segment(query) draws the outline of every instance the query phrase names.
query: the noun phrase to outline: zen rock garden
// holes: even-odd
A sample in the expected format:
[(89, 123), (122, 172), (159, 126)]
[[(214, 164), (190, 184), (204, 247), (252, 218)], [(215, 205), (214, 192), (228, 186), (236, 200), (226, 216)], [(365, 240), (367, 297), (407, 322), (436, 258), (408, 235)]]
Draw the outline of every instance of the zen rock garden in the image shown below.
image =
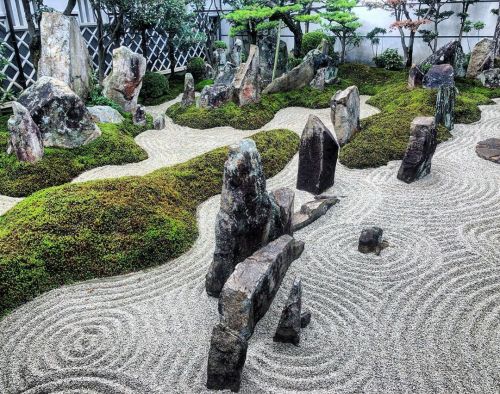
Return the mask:
[[(449, 3), (421, 3), (415, 9), (404, 4), (333, 1), (293, 4), (224, 3), (223, 14), (212, 4), (167, 1), (93, 2), (81, 1), (50, 7), (42, 1), (10, 2), (4, 11), (9, 38), (0, 43), (0, 287), (0, 393), (200, 393), (224, 391), (248, 393), (433, 393), (495, 393), (500, 385), (497, 348), (500, 311), (500, 15), (488, 12), (487, 22), (471, 20), (469, 9), (491, 6), (467, 2), (456, 16)], [(365, 33), (361, 8), (397, 20)], [(401, 35), (401, 48), (387, 35), (390, 27)], [(26, 35), (16, 23), (17, 16), (27, 23)], [(444, 22), (462, 26), (456, 35)], [(227, 34), (221, 29), (219, 17), (228, 25)]]

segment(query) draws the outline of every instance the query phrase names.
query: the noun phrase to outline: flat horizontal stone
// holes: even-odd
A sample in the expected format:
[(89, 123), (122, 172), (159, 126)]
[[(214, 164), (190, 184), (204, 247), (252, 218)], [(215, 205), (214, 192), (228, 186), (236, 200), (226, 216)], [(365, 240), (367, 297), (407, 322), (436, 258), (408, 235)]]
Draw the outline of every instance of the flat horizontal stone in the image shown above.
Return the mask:
[(292, 231), (296, 231), (301, 229), (312, 223), (322, 216), (334, 205), (339, 201), (335, 196), (316, 196), (314, 200), (303, 204), (299, 212), (297, 212), (293, 215), (292, 224)]
[(477, 144), (475, 149), (478, 156), (486, 160), (488, 160), (498, 164), (500, 164), (500, 138), (491, 138), (486, 140), (481, 141)]

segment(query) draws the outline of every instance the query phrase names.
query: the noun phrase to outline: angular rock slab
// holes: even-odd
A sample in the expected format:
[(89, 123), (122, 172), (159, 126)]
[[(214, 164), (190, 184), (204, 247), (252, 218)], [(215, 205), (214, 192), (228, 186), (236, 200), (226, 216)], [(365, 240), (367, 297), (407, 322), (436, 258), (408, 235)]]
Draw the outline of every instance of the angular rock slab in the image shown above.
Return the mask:
[(336, 82), (337, 78), (338, 69), (333, 66), (325, 67), (318, 69), (314, 78), (311, 82), (310, 86), (316, 89), (323, 91), (327, 85), (330, 85)]
[(402, 162), (397, 175), (398, 179), (407, 183), (411, 183), (429, 174), (431, 169), (431, 161), (437, 145), (437, 136), (435, 123), (435, 119), (431, 117), (417, 117), (412, 122), (409, 142)]
[(231, 85), (217, 84), (205, 86), (200, 94), (199, 103), (200, 108), (207, 108), (211, 109), (220, 107), (230, 101), (231, 101), (233, 93), (233, 88)]
[(466, 65), (466, 58), (459, 40), (455, 40), (450, 42), (439, 49), (420, 64), (420, 68), (425, 65), (435, 65), (450, 64), (454, 70), (455, 75), (458, 77), (464, 77), (466, 74), (465, 63)]
[(93, 121), (92, 116), (79, 96), (70, 89), (68, 85), (59, 80), (49, 77), (41, 77), (18, 97), (18, 103), (25, 107), (40, 130), (45, 147), (52, 146), (68, 148), (73, 148), (87, 144), (101, 135), (101, 131)]
[(299, 159), (297, 183), (297, 189), (307, 191), (314, 194), (320, 194), (334, 184), (335, 172), (339, 150), (339, 146), (331, 133), (317, 116), (310, 115), (306, 125), (302, 134), (299, 151)]
[(181, 104), (183, 107), (187, 107), (192, 105), (195, 104), (195, 84), (194, 79), (191, 73), (186, 73), (185, 75), (184, 88)]
[(115, 109), (109, 106), (92, 106), (87, 108), (96, 123), (109, 123), (118, 124), (124, 122), (124, 117)]
[[(259, 48), (260, 70), (262, 87), (265, 87), (271, 83), (274, 65), (276, 45), (277, 45), (277, 37), (274, 35), (267, 35), (259, 40)], [(280, 40), (279, 44), (277, 65), (275, 74), (275, 78), (278, 78), (287, 72), (288, 52), (286, 42)]]
[(250, 139), (244, 139), (237, 145), (231, 146), (228, 159), (225, 163), (223, 186), (221, 197), (221, 207), (216, 219), (214, 259), (206, 277), (206, 289), (208, 294), (217, 297), (228, 278), (232, 273), (235, 266), (267, 243), (272, 209), (272, 205), (266, 189), (266, 182), (259, 153), (254, 142)]
[(291, 343), (298, 347), (300, 340), (300, 333), (302, 325), (301, 315), (302, 303), (302, 287), (300, 278), (295, 278), (287, 300), (282, 312), (279, 323), (273, 338), (273, 342)]
[(212, 332), (207, 369), (207, 389), (220, 390), (229, 389), (234, 392), (238, 392), (240, 388), (242, 371), (245, 363), (248, 345), (247, 340), (239, 335), (238, 333), (221, 324), (217, 324), (214, 328)]
[(417, 65), (413, 64), (409, 71), (408, 81), (408, 85), (409, 89), (413, 89), (418, 87), (422, 87), (423, 83), (424, 74)]
[(493, 69), (486, 70), (479, 74), (478, 78), (485, 87), (491, 88), (495, 88), (500, 87), (500, 68), (491, 68)]
[(488, 160), (498, 164), (500, 164), (500, 138), (490, 138), (483, 141), (478, 142), (476, 146), (475, 150), (478, 156), (486, 160)]
[(17, 102), (13, 102), (12, 107), (14, 113), (10, 118), (7, 124), (8, 129), (10, 133), (10, 137), (8, 147), (8, 154), (13, 153), (19, 161), (34, 163), (41, 159), (43, 157), (44, 151), (42, 137), (39, 129), (31, 117), (27, 109)]
[(84, 100), (88, 97), (91, 89), (93, 68), (87, 45), (81, 33), (81, 30), (75, 17), (65, 16), (61, 13), (57, 12), (43, 12), (40, 25), (40, 32), (41, 48), (40, 57), (38, 65), (38, 78), (45, 76), (55, 78), (67, 84), (78, 96)]
[(334, 130), (337, 137), (337, 141), (341, 147), (351, 140), (354, 135), (360, 130), (360, 97), (358, 88), (355, 86), (351, 86), (342, 91), (337, 91), (335, 95), (332, 98), (330, 103), (331, 113), (331, 119), (334, 126)]
[(138, 99), (146, 69), (146, 59), (141, 55), (133, 52), (126, 47), (122, 46), (113, 50), (113, 68), (111, 74), (107, 76), (103, 82), (103, 94), (118, 104), (126, 112), (135, 113)]
[(260, 69), (259, 50), (257, 46), (251, 45), (246, 62), (240, 65), (233, 82), (234, 93), (234, 100), (237, 105), (242, 106), (253, 103), (256, 103), (260, 101), (261, 88), (260, 83)]
[(219, 311), (222, 324), (236, 332), (247, 340), (251, 337), (258, 322), (267, 312), (274, 298), (291, 263), (303, 253), (304, 243), (296, 240), (289, 235), (284, 235), (271, 242), (237, 265), (234, 271), (225, 284), (219, 300)]
[(339, 201), (336, 197), (332, 196), (315, 196), (315, 200), (306, 203), (302, 205), (300, 211), (293, 215), (292, 226), (292, 231), (294, 232), (299, 230), (307, 226), (315, 221), (325, 214), (329, 209)]
[(294, 235), (292, 226), (293, 214), (295, 195), (294, 191), (288, 188), (281, 188), (272, 191), (269, 195), (272, 203), (273, 218), (271, 226), (269, 239), (274, 239), (284, 234)]
[(436, 113), (435, 118), (436, 124), (441, 124), (445, 126), (448, 130), (452, 130), (454, 127), (454, 118), (456, 95), (457, 91), (455, 86), (440, 86), (438, 92), (436, 102)]
[(374, 253), (378, 255), (382, 249), (382, 242), (383, 230), (378, 227), (374, 226), (369, 228), (362, 230), (359, 240), (358, 247), (358, 251), (365, 254), (370, 253)]
[(423, 79), (423, 86), (426, 88), (438, 88), (441, 86), (454, 86), (455, 82), (454, 81), (455, 74), (452, 66), (448, 64), (442, 64), (438, 65), (432, 66)]
[(474, 47), (471, 54), (466, 74), (467, 78), (476, 78), (483, 71), (494, 67), (494, 58), (493, 54), (494, 50), (494, 41), (487, 38), (482, 38)]

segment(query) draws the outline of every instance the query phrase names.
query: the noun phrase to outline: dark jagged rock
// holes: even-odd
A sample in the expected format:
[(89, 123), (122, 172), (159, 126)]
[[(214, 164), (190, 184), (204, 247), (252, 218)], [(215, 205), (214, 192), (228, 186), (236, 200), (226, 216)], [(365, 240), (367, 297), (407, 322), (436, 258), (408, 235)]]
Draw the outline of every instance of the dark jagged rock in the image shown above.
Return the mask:
[(101, 131), (93, 121), (92, 116), (79, 96), (72, 91), (67, 84), (50, 77), (41, 77), (18, 97), (18, 103), (25, 107), (40, 130), (45, 147), (52, 146), (70, 148), (78, 147), (87, 144), (101, 135)]
[[(260, 67), (261, 81), (263, 87), (266, 87), (272, 80), (272, 76), (274, 64), (277, 39), (275, 35), (267, 35), (259, 40)], [(278, 78), (287, 72), (288, 55), (287, 46), (284, 41), (280, 41), (279, 45), (278, 60), (276, 70), (275, 78)]]
[(448, 64), (442, 64), (433, 66), (431, 68), (424, 77), (423, 82), (423, 86), (427, 88), (438, 88), (441, 86), (455, 86), (454, 78), (455, 74), (452, 66)]
[(133, 116), (133, 123), (136, 125), (141, 126), (145, 126), (147, 122), (145, 109), (142, 105), (138, 105), (135, 112)]
[(303, 228), (312, 223), (322, 216), (334, 205), (339, 201), (336, 197), (332, 196), (316, 196), (314, 200), (306, 203), (302, 205), (300, 211), (294, 214), (292, 222), (292, 227), (293, 231), (297, 231)]
[(435, 115), (436, 124), (441, 124), (445, 126), (448, 130), (452, 130), (454, 127), (454, 115), (456, 96), (456, 90), (455, 86), (440, 86), (437, 96), (436, 105), (436, 117)]
[(466, 58), (459, 40), (455, 40), (450, 42), (437, 50), (434, 54), (431, 55), (420, 64), (420, 69), (424, 68), (429, 65), (437, 65), (450, 64), (454, 70), (455, 75), (458, 77), (465, 77), (466, 73), (465, 64), (466, 66)]
[(478, 142), (475, 149), (478, 156), (486, 160), (488, 160), (498, 164), (500, 164), (500, 138), (490, 138), (483, 141)]
[(156, 116), (153, 121), (153, 128), (156, 130), (161, 130), (165, 128), (166, 124), (165, 115), (161, 114), (160, 114)]
[(267, 312), (291, 263), (300, 256), (304, 248), (304, 243), (296, 240), (289, 235), (284, 235), (271, 242), (237, 265), (234, 271), (225, 284), (219, 300), (219, 312), (221, 316), (221, 323), (235, 331), (244, 338), (248, 340), (251, 336), (257, 323)]
[(382, 241), (383, 229), (374, 226), (366, 229), (363, 229), (359, 238), (358, 251), (362, 253), (374, 253), (378, 255), (382, 249), (383, 246)]
[(494, 41), (488, 38), (484, 38), (477, 43), (472, 50), (466, 74), (467, 78), (476, 78), (482, 71), (487, 70), (494, 67), (494, 57), (493, 53), (494, 49)]
[(233, 82), (238, 69), (236, 66), (229, 62), (227, 62), (224, 67), (220, 70), (217, 76), (214, 81), (214, 85), (225, 85), (230, 86)]
[(321, 121), (317, 116), (310, 115), (307, 123), (302, 134), (299, 151), (299, 162), (297, 184), (297, 189), (307, 191), (314, 194), (318, 194), (323, 192), (334, 184), (335, 170), (339, 151), (339, 147), (332, 134)]
[(417, 117), (412, 122), (409, 142), (402, 162), (398, 173), (397, 178), (407, 183), (413, 182), (429, 174), (431, 169), (431, 161), (437, 145), (437, 136), (434, 117)]
[(311, 82), (310, 86), (316, 89), (323, 91), (327, 85), (330, 85), (336, 82), (337, 78), (338, 69), (333, 66), (328, 66), (330, 67), (325, 67), (318, 69), (314, 78)]
[(423, 83), (424, 74), (417, 65), (413, 64), (409, 71), (408, 84), (408, 88), (413, 89), (418, 87), (422, 87)]
[(500, 68), (491, 68), (493, 69), (486, 70), (479, 74), (478, 79), (482, 82), (483, 86), (490, 88), (496, 88), (500, 87)]
[(349, 142), (352, 138), (360, 129), (360, 97), (358, 88), (355, 86), (351, 86), (342, 91), (337, 91), (335, 95), (332, 98), (330, 103), (331, 113), (331, 118), (339, 145), (342, 146)]
[(195, 104), (195, 86), (194, 79), (191, 73), (186, 73), (185, 75), (184, 88), (183, 95), (181, 100), (181, 104), (183, 107), (187, 107), (192, 105)]
[(234, 92), (234, 101), (240, 106), (259, 102), (260, 100), (261, 89), (260, 80), (259, 55), (259, 51), (257, 46), (251, 45), (246, 62), (241, 64), (234, 78), (233, 84)]
[(44, 151), (42, 137), (39, 128), (32, 119), (27, 109), (17, 102), (13, 102), (12, 107), (14, 113), (10, 118), (7, 125), (10, 133), (10, 137), (8, 147), (8, 154), (13, 153), (19, 161), (34, 163), (43, 157)]
[(286, 343), (291, 343), (297, 346), (300, 341), (301, 319), (302, 288), (300, 278), (295, 278), (285, 306), (282, 312), (280, 320), (275, 334), (272, 341)]
[(281, 188), (273, 191), (270, 194), (273, 210), (273, 219), (270, 231), (270, 239), (274, 239), (284, 234), (292, 235), (293, 233), (292, 224), (295, 192), (288, 188)]
[(217, 108), (223, 105), (228, 102), (232, 99), (233, 90), (232, 86), (221, 84), (205, 86), (200, 94), (199, 102), (200, 108)]
[(307, 311), (301, 314), (301, 328), (305, 328), (310, 324), (311, 318), (311, 312)]
[(229, 389), (234, 392), (238, 392), (240, 388), (242, 371), (245, 363), (248, 344), (246, 339), (241, 336), (236, 332), (221, 324), (218, 324), (213, 328), (208, 359), (207, 374), (207, 389), (220, 390)]

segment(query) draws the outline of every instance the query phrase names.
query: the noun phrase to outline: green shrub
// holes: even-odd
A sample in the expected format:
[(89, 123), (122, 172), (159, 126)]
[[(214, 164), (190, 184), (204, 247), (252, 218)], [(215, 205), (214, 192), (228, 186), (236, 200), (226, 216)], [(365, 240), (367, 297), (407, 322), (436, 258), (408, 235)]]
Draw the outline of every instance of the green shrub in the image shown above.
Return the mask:
[(91, 90), (90, 91), (89, 96), (86, 102), (86, 106), (107, 106), (111, 107), (115, 109), (121, 113), (123, 112), (120, 106), (112, 100), (105, 96), (104, 96), (102, 87), (99, 83), (96, 75), (92, 74)]
[(219, 40), (215, 41), (214, 41), (213, 45), (214, 49), (227, 49), (227, 45), (225, 41)]
[(301, 52), (304, 57), (309, 51), (317, 48), (321, 43), (324, 38), (330, 43), (329, 50), (329, 55), (333, 54), (334, 37), (330, 36), (325, 33), (321, 31), (315, 31), (309, 32), (304, 34), (302, 39)]
[(299, 65), (302, 61), (304, 59), (300, 58), (296, 58), (290, 55), (288, 58), (287, 69), (290, 70), (294, 68)]
[(140, 93), (140, 97), (144, 100), (152, 99), (156, 99), (163, 96), (167, 94), (169, 90), (169, 85), (168, 80), (166, 76), (160, 73), (147, 71), (144, 76), (143, 81), (142, 87)]
[(389, 48), (387, 49), (378, 56), (373, 59), (377, 67), (384, 68), (387, 70), (401, 70), (404, 66), (403, 61), (403, 57), (399, 54), (397, 50)]
[[(161, 169), (142, 177), (130, 177), (68, 184), (43, 190), (30, 196), (0, 218), (0, 317), (10, 310), (42, 293), (65, 284), (100, 277), (122, 274), (161, 264), (186, 252), (197, 238), (196, 209), (201, 202), (219, 193), (222, 187), (223, 166), (228, 154), (228, 148), (219, 148), (178, 165)], [(298, 150), (299, 138), (294, 132), (286, 130), (274, 130), (257, 133), (253, 137), (260, 152), (266, 177), (272, 177), (284, 168)]]
[(200, 57), (192, 57), (188, 62), (186, 71), (192, 74), (195, 80), (198, 81), (202, 79), (204, 75), (204, 70), (205, 60)]

